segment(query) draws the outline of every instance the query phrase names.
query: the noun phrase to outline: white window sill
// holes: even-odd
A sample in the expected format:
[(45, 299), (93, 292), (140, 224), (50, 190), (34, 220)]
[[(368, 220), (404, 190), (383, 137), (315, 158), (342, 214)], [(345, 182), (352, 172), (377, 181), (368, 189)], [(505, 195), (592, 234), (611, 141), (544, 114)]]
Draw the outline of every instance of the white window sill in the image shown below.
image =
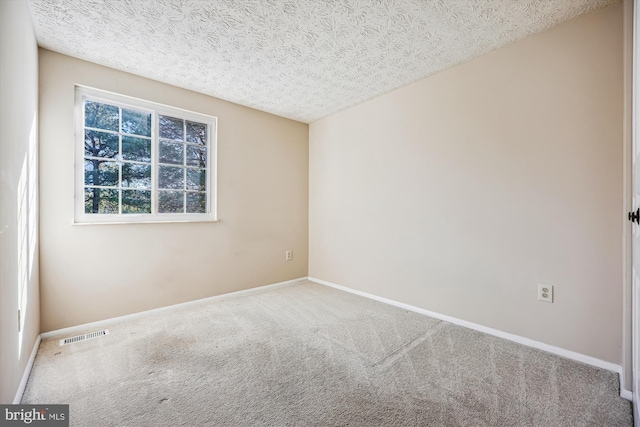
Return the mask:
[(133, 225), (156, 224), (163, 224), (186, 223), (214, 223), (221, 222), (221, 220), (204, 219), (202, 220), (186, 219), (184, 220), (160, 220), (138, 221), (106, 221), (102, 222), (98, 221), (88, 222), (74, 222), (70, 225), (75, 226), (84, 226), (107, 225)]

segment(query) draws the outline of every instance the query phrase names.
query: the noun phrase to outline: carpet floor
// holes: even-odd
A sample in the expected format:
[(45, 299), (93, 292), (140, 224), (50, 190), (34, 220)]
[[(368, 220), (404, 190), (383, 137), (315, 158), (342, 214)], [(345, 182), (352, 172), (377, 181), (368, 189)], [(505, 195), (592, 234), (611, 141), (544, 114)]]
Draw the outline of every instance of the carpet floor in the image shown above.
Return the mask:
[(70, 404), (70, 425), (84, 427), (119, 426), (595, 426), (632, 426), (631, 403), (619, 397), (617, 374), (308, 281), (251, 294), (194, 303), (109, 326), (109, 335), (60, 347), (59, 337), (42, 341), (21, 403), (36, 404)]

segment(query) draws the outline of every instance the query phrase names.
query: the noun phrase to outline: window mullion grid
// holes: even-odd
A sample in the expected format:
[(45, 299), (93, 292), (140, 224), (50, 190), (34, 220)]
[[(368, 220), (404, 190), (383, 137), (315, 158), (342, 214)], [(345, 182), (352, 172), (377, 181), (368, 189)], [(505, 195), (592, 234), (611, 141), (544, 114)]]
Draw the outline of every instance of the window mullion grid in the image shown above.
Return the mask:
[[(100, 189), (104, 191), (117, 190), (117, 210), (118, 216), (123, 215), (124, 205), (124, 195), (126, 191), (134, 191), (134, 188), (124, 187), (124, 165), (123, 146), (125, 137), (148, 139), (143, 135), (126, 133), (123, 127), (124, 109), (129, 108), (128, 103), (125, 108), (123, 100), (106, 99), (100, 94), (89, 96), (83, 94), (77, 111), (81, 130), (78, 134), (81, 161), (76, 169), (79, 185), (75, 186), (80, 192), (78, 198), (80, 207), (75, 210), (80, 215), (85, 215), (84, 199), (86, 190), (92, 191)], [(181, 142), (183, 149), (183, 162), (181, 166), (183, 177), (183, 186), (181, 190), (183, 202), (182, 215), (188, 215), (189, 210), (188, 206), (189, 194), (193, 193), (194, 201), (197, 194), (203, 194), (205, 205), (205, 213), (209, 212), (212, 201), (211, 188), (211, 138), (212, 124), (204, 121), (200, 122), (199, 117), (195, 119), (197, 123), (207, 123), (204, 147), (199, 144), (187, 142), (188, 117), (190, 113), (184, 115), (180, 112), (166, 112), (170, 116), (182, 119), (183, 135)], [(114, 135), (110, 138), (117, 137), (117, 156), (111, 160), (116, 162), (117, 182), (115, 188), (102, 185), (87, 185), (84, 179), (85, 173), (84, 164), (85, 160), (92, 160), (109, 161), (109, 158), (85, 158), (84, 135), (87, 131), (91, 131)], [(160, 160), (160, 134), (159, 130), (160, 122), (159, 117), (160, 111), (146, 104), (137, 106), (151, 114), (150, 151), (150, 166), (151, 172), (150, 181), (151, 216), (159, 218), (160, 193), (159, 182)], [(117, 113), (118, 125), (117, 130), (86, 126), (86, 100), (94, 97), (98, 99), (92, 101), (114, 106), (118, 108)], [(192, 146), (206, 150), (206, 164), (204, 168), (195, 165), (189, 166), (189, 153), (187, 149)], [(206, 187), (190, 189), (189, 185), (190, 169), (197, 171), (204, 169)], [(127, 162), (133, 165), (143, 165), (148, 163), (141, 160), (132, 160)], [(107, 213), (104, 217), (99, 216), (94, 217), (107, 219)], [(129, 217), (136, 220), (141, 218), (136, 216)], [(147, 189), (135, 187), (140, 191)], [(178, 217), (166, 217), (172, 220)], [(130, 178), (137, 175), (137, 171)], [(201, 175), (194, 173), (194, 177)], [(109, 203), (105, 198), (105, 203)]]
[(205, 150), (205, 212), (211, 212), (210, 186), (211, 182), (210, 172), (211, 168), (211, 163), (210, 165), (212, 147), (210, 143), (211, 139), (211, 133), (213, 130), (211, 125), (207, 123), (206, 127)]
[(183, 142), (182, 140), (183, 146), (183, 189), (182, 193), (183, 201), (183, 213), (187, 213), (187, 208), (186, 204), (187, 200), (186, 194), (187, 182), (187, 169), (186, 167), (187, 163), (186, 158), (187, 160), (187, 148), (186, 139), (187, 133), (186, 124), (187, 120), (183, 118)]
[(84, 126), (83, 124), (83, 130), (87, 131), (91, 131), (105, 133), (116, 135), (120, 134), (121, 132), (111, 130), (107, 129), (96, 128), (88, 126)]
[(119, 206), (119, 214), (122, 214), (122, 201), (123, 197), (122, 182), (122, 170), (123, 166), (122, 159), (123, 158), (122, 153), (122, 108), (118, 106), (119, 112), (119, 117), (118, 148), (118, 152), (116, 160), (118, 167), (118, 184)]
[(152, 114), (152, 151), (151, 156), (152, 162), (151, 169), (152, 167), (151, 191), (152, 215), (157, 216), (159, 212), (159, 189), (158, 185), (159, 179), (158, 180), (159, 168), (159, 117), (158, 112), (154, 110)]
[(183, 168), (183, 172), (184, 180), (182, 192), (183, 204), (183, 209), (182, 213), (186, 213), (186, 203), (187, 199), (186, 194), (187, 196), (186, 187), (186, 168)]

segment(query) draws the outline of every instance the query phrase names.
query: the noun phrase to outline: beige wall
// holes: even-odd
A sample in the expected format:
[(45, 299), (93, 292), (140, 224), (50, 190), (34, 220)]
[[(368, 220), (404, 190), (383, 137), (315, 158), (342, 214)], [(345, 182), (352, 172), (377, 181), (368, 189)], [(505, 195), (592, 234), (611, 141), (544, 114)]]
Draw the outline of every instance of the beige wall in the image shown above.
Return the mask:
[[(38, 59), (37, 46), (29, 11), (25, 1), (0, 1), (0, 263), (0, 403), (13, 403), (35, 342), (39, 333), (39, 315), (37, 205), (37, 117), (38, 95)], [(21, 331), (19, 332), (17, 308), (21, 309)]]
[[(168, 305), (306, 276), (308, 255), (308, 125), (289, 120), (248, 108), (41, 49), (40, 55), (41, 215), (41, 258), (42, 332)], [(129, 224), (125, 225), (72, 225), (74, 205), (74, 84), (80, 84), (198, 112), (218, 116), (218, 223)], [(285, 262), (285, 250), (294, 250), (294, 260)]]
[[(623, 138), (622, 5), (615, 5), (568, 22), (545, 32), (311, 124), (310, 129), (310, 276), (533, 339), (617, 364), (621, 363), (622, 321), (622, 156)], [(536, 301), (537, 283), (555, 285), (555, 302), (551, 304)]]

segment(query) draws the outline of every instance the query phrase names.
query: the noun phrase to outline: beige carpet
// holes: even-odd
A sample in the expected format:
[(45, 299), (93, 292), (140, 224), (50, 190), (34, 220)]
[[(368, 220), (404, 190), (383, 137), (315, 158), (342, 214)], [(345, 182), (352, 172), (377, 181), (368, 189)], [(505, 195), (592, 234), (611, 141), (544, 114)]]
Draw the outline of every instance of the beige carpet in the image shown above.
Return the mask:
[(71, 426), (532, 426), (632, 426), (631, 404), (619, 397), (617, 374), (602, 370), (411, 312), (309, 282), (304, 282), (255, 294), (199, 303), (108, 327), (111, 333), (104, 337), (60, 347), (56, 338), (42, 341), (22, 403), (69, 403)]

